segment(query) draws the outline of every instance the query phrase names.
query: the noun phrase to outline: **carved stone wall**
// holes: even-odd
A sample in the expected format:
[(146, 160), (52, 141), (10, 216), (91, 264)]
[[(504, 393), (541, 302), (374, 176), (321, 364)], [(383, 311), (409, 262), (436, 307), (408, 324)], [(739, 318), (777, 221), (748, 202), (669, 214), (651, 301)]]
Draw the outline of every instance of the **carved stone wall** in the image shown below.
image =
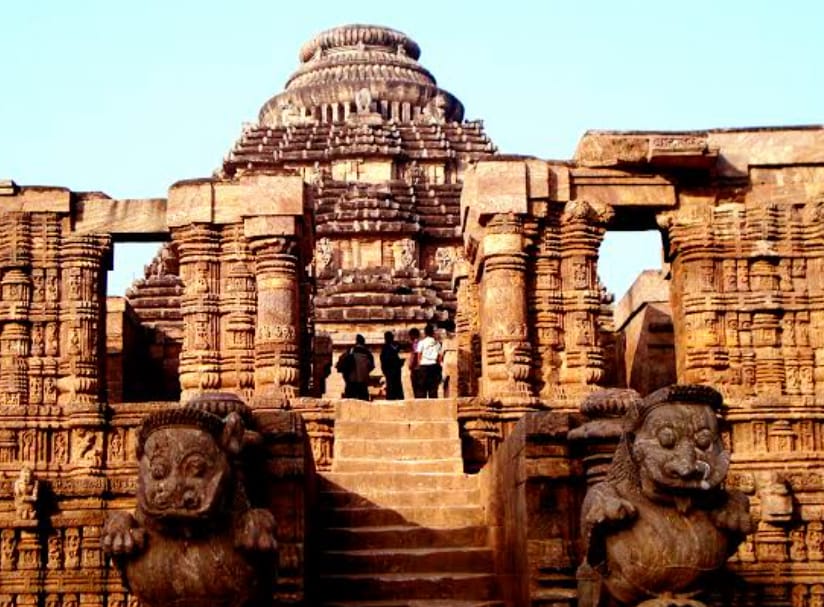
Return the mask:
[(810, 604), (811, 585), (824, 573), (821, 564), (809, 555), (820, 551), (814, 530), (824, 516), (820, 501), (823, 477), (815, 472), (824, 462), (823, 343), (820, 339), (824, 288), (819, 278), (824, 259), (820, 211), (824, 204), (821, 168), (806, 167), (750, 168), (749, 186), (682, 191), (680, 209), (661, 218), (669, 236), (672, 263), (673, 313), (679, 378), (717, 385), (724, 392), (729, 426), (728, 442), (733, 452), (733, 482), (750, 495), (761, 520), (756, 531), (738, 551), (735, 568), (747, 579), (772, 586), (771, 592), (794, 604)]
[[(465, 450), (476, 462), (507, 434), (507, 399), (494, 400), (507, 389), (494, 383), (498, 348), (490, 325), (520, 321), (525, 306), (531, 371), (525, 381), (533, 406), (574, 411), (591, 390), (630, 381), (639, 366), (647, 365), (645, 378), (631, 381), (643, 393), (659, 387), (650, 367), (662, 363), (661, 372), (677, 382), (714, 384), (725, 395), (725, 440), (733, 455), (728, 485), (747, 494), (760, 524), (735, 555), (733, 568), (745, 584), (755, 585), (776, 604), (811, 605), (821, 593), (815, 585), (822, 574), (819, 555), (822, 481), (817, 471), (824, 459), (821, 355), (820, 269), (824, 185), (824, 139), (820, 128), (678, 134), (590, 133), (581, 141), (574, 164), (543, 163), (519, 158), (479, 162), (466, 176), (461, 202), (466, 255), (473, 268), (459, 276), (458, 289), (465, 299), (477, 289), (466, 310), (480, 309), (478, 328), (463, 320), (457, 342), (466, 348), (475, 334), (480, 336), (483, 366), (478, 392), (487, 398), (459, 407)], [(662, 319), (643, 320), (646, 327), (616, 338), (615, 344), (635, 344), (636, 351), (617, 358), (603, 338), (603, 300), (597, 275), (598, 247), (606, 229), (651, 229), (661, 229), (670, 278), (667, 297), (631, 302), (634, 310), (661, 304)], [(493, 308), (484, 299), (484, 288), (494, 285), (495, 261), (502, 258), (513, 268), (519, 251), (525, 251), (526, 289), (514, 272), (495, 293)], [(671, 336), (656, 344), (674, 349), (674, 364), (642, 355), (638, 347), (664, 338), (652, 332), (653, 325)], [(504, 245), (498, 235), (501, 212), (517, 216), (522, 240)], [(583, 457), (604, 457), (609, 441), (582, 450)], [(462, 365), (459, 385), (472, 385), (472, 366)], [(754, 595), (736, 589), (735, 603), (754, 604)], [(611, 374), (606, 359), (631, 362)], [(510, 381), (519, 374), (510, 356), (508, 374), (500, 376)], [(505, 341), (519, 339), (513, 324)], [(598, 433), (605, 422), (592, 421)]]
[(6, 605), (103, 605), (102, 589), (106, 579), (98, 544), (106, 479), (104, 475), (105, 440), (104, 401), (106, 389), (105, 362), (105, 279), (110, 260), (111, 238), (106, 234), (74, 233), (70, 219), (74, 193), (58, 188), (15, 188), (0, 199), (5, 209), (17, 209), (0, 213), (0, 390), (3, 394), (0, 409), (0, 547), (0, 595)]
[[(752, 605), (763, 595), (770, 604), (812, 607), (824, 599), (824, 332), (824, 131), (820, 127), (683, 133), (587, 133), (569, 163), (497, 155), (480, 122), (462, 122), (463, 108), (417, 63), (420, 48), (394, 30), (354, 26), (321, 34), (284, 90), (263, 106), (258, 124), (247, 126), (215, 177), (175, 183), (167, 199), (129, 200), (0, 182), (0, 603), (13, 607), (136, 605), (100, 556), (100, 526), (107, 509), (130, 509), (134, 491), (134, 429), (144, 414), (205, 391), (221, 390), (240, 395), (261, 419), (294, 410), (303, 416), (314, 462), (328, 471), (334, 459), (336, 374), (328, 375), (333, 361), (359, 332), (375, 347), (389, 329), (403, 342), (409, 327), (435, 321), (454, 335), (459, 417), (465, 469), (474, 473), (492, 458), (489, 504), (526, 519), (529, 542), (506, 516), (489, 520), (528, 554), (528, 595), (562, 604), (573, 603), (571, 568), (574, 492), (552, 485), (558, 478), (568, 488), (598, 476), (617, 433), (613, 400), (588, 401), (587, 396), (632, 374), (611, 368), (613, 356), (605, 294), (598, 276), (599, 247), (607, 229), (661, 229), (667, 256), (676, 381), (716, 385), (725, 397), (724, 439), (733, 456), (728, 485), (747, 494), (760, 523), (736, 554), (732, 567), (750, 589), (736, 593), (735, 604)], [(158, 392), (106, 385), (105, 277), (113, 237), (171, 241), (127, 296), (141, 327), (162, 330), (168, 339), (141, 344), (151, 361), (164, 363)], [(282, 531), (281, 600), (302, 601), (304, 529), (297, 514)], [(303, 471), (297, 430), (274, 424), (273, 436), (295, 441), (284, 448), (282, 508), (305, 509), (296, 484)], [(561, 425), (531, 433), (513, 429), (524, 415), (543, 408)], [(590, 418), (574, 451), (560, 436), (583, 402)], [(509, 435), (527, 455), (496, 449)], [(522, 487), (522, 459), (538, 461)], [(134, 352), (122, 330), (122, 366)], [(160, 402), (115, 402), (160, 395)], [(376, 371), (373, 392), (382, 393)]]

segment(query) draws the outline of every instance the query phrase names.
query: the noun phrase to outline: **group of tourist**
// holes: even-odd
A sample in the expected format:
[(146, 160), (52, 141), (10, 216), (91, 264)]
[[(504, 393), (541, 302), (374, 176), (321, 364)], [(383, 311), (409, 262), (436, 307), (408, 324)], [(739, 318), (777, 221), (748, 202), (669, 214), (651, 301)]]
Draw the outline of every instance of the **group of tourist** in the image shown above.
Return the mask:
[[(437, 398), (439, 386), (442, 379), (443, 345), (435, 336), (435, 327), (428, 324), (424, 329), (424, 337), (416, 327), (409, 330), (410, 349), (409, 364), (410, 380), (415, 398)], [(344, 398), (351, 398), (369, 400), (368, 386), (370, 373), (375, 367), (374, 358), (366, 344), (364, 336), (357, 334), (354, 345), (341, 355), (336, 364), (336, 369), (343, 377), (345, 383)], [(401, 346), (395, 339), (393, 331), (387, 331), (384, 335), (384, 343), (380, 356), (381, 369), (385, 379), (386, 400), (400, 400), (404, 398), (401, 371), (406, 360), (401, 357)]]

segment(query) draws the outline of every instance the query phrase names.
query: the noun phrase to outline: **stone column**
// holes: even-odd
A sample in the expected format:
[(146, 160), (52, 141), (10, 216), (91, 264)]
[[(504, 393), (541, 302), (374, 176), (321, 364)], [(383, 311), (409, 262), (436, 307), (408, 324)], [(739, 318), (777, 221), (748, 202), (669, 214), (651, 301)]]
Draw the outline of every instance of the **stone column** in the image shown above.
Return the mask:
[(601, 305), (597, 273), (598, 251), (605, 232), (605, 226), (613, 214), (612, 208), (604, 205), (593, 204), (583, 200), (573, 200), (566, 204), (560, 226), (561, 268), (564, 314), (564, 362), (559, 374), (563, 392), (568, 397), (574, 397), (601, 381), (604, 371), (604, 355), (598, 341), (598, 317)]
[(256, 298), (254, 268), (254, 261), (243, 231), (243, 222), (223, 227), (221, 247), (221, 269), (223, 287), (220, 298), (221, 335), (222, 339), (221, 360), (221, 389), (233, 391), (249, 402), (253, 398), (255, 381), (254, 376), (255, 361), (254, 344), (256, 313)]
[(457, 293), (456, 329), (457, 341), (457, 396), (462, 397), (478, 395), (478, 372), (477, 363), (481, 360), (479, 349), (479, 319), (478, 315), (479, 301), (478, 285), (474, 280), (474, 274), (470, 265), (466, 260), (461, 258), (455, 264), (453, 271), (453, 282), (454, 288)]
[(0, 251), (0, 317), (2, 328), (0, 335), (0, 404), (16, 406), (25, 405), (29, 403), (28, 388), (29, 325), (28, 321), (29, 317), (32, 286), (29, 274), (31, 266), (31, 248), (30, 215), (14, 212), (3, 217), (2, 223), (5, 233)]
[(180, 372), (181, 400), (185, 402), (199, 392), (220, 390), (219, 293), (220, 267), (219, 252), (219, 234), (213, 225), (191, 224), (173, 231), (173, 236), (178, 248), (180, 263), (180, 275), (184, 285), (184, 291), (181, 297), (181, 311), (184, 329), (183, 345), (180, 357)]
[(101, 302), (105, 297), (105, 285), (106, 269), (103, 264), (110, 254), (111, 238), (107, 235), (68, 235), (63, 238), (60, 253), (60, 261), (62, 281), (60, 285), (59, 378), (57, 382), (58, 404), (68, 405), (77, 410), (86, 409), (92, 412), (100, 401), (102, 351), (105, 346), (105, 336), (102, 331), (105, 321), (103, 317), (104, 307)]
[(299, 359), (300, 321), (298, 293), (298, 267), (296, 226), (294, 217), (261, 216), (245, 219), (245, 230), (255, 261), (255, 275), (257, 290), (257, 314), (255, 330), (255, 403), (262, 407), (283, 407), (283, 400), (297, 396), (300, 384), (300, 363)]
[(485, 227), (481, 249), (480, 307), (482, 350), (482, 376), (480, 390), (481, 396), (499, 399), (509, 407), (528, 406), (534, 400), (530, 384), (531, 350), (527, 328), (526, 257), (524, 250), (523, 220), (521, 216), (513, 213), (492, 215)]
[(552, 222), (541, 227), (537, 252), (534, 262), (534, 275), (529, 297), (529, 309), (532, 316), (535, 329), (535, 342), (534, 366), (536, 373), (536, 389), (544, 401), (554, 400), (557, 395), (562, 356), (564, 351), (563, 332), (564, 309), (561, 270), (560, 245), (560, 234), (556, 223)]

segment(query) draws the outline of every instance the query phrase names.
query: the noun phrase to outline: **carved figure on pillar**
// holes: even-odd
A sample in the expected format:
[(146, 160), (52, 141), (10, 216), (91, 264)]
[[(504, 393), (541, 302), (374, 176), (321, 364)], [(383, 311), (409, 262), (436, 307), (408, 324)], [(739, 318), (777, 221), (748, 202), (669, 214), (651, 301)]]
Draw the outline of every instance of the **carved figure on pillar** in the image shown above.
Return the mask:
[(37, 503), (39, 496), (39, 481), (35, 480), (31, 469), (27, 466), (23, 466), (20, 471), (18, 478), (14, 481), (13, 488), (15, 507), (18, 519), (22, 521), (31, 521), (37, 519)]
[(585, 562), (579, 570), (579, 606), (586, 607), (610, 605), (656, 607), (675, 605), (701, 606), (699, 594), (706, 589), (708, 576), (722, 567), (752, 527), (747, 498), (742, 493), (723, 490), (722, 485), (729, 466), (730, 456), (722, 444), (716, 416), (722, 402), (722, 396), (711, 387), (695, 385), (673, 385), (654, 392), (636, 406), (631, 406), (625, 418), (625, 430), (606, 480), (593, 486), (586, 495), (582, 512), (582, 528), (586, 553)]
[(113, 557), (124, 573), (131, 591), (150, 607), (178, 604), (202, 607), (237, 607), (267, 604), (276, 560), (275, 520), (269, 509), (252, 507), (248, 490), (257, 479), (247, 477), (255, 459), (252, 453), (262, 436), (252, 427), (251, 414), (242, 402), (232, 394), (204, 394), (185, 406), (156, 412), (145, 418), (138, 432), (137, 454), (139, 462), (138, 506), (134, 515), (124, 512), (113, 513), (105, 524), (101, 540), (104, 551)]

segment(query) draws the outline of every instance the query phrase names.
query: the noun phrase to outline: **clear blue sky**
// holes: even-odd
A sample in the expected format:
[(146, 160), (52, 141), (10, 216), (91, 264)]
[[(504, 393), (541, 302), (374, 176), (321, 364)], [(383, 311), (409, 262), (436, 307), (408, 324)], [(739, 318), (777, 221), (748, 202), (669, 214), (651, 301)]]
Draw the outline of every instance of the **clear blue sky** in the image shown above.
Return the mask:
[[(558, 2), (549, 0), (489, 2), (437, 1), (393, 2), (237, 0), (230, 2), (184, 1), (7, 0), (0, 7), (0, 175), (24, 184), (61, 185), (77, 190), (101, 190), (114, 197), (163, 197), (173, 181), (211, 174), (239, 134), (242, 121), (253, 121), (261, 104), (280, 89), (296, 67), (298, 47), (320, 30), (344, 23), (359, 22), (387, 25), (410, 34), (422, 47), (421, 61), (441, 84), (465, 102), (467, 118), (482, 118), (500, 151), (568, 159), (586, 129), (692, 129), (718, 127), (824, 123), (824, 1), (738, 1)], [(650, 237), (608, 238), (601, 273), (609, 288), (620, 296), (641, 268), (658, 266), (660, 255), (657, 233)], [(137, 248), (117, 251), (110, 292), (121, 293), (151, 255)]]

